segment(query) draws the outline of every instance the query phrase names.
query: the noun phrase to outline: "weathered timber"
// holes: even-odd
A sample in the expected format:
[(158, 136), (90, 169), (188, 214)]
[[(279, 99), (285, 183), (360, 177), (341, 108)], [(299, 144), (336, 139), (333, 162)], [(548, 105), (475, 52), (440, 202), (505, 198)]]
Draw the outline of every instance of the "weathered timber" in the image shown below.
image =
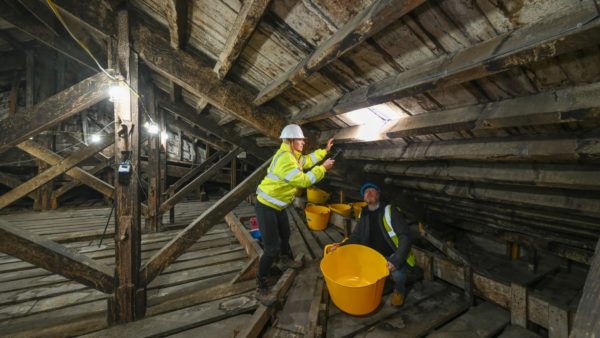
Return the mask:
[(507, 311), (489, 302), (485, 302), (471, 309), (461, 316), (440, 328), (428, 336), (431, 338), (455, 338), (464, 337), (468, 331), (475, 333), (477, 337), (485, 338), (494, 337), (509, 323), (510, 315)]
[(192, 191), (212, 177), (220, 172), (225, 165), (230, 162), (232, 158), (236, 156), (242, 150), (238, 147), (236, 147), (204, 172), (197, 177), (173, 195), (162, 204), (159, 210), (161, 214), (169, 210), (185, 197), (188, 193)]
[(209, 164), (213, 163), (215, 159), (219, 158), (223, 154), (217, 151), (199, 165), (189, 171), (179, 179), (168, 187), (168, 192), (173, 193), (189, 182), (193, 178), (201, 174), (205, 170), (206, 170)]
[(220, 126), (218, 123), (208, 116), (200, 116), (194, 112), (194, 108), (191, 107), (182, 102), (172, 103), (162, 99), (159, 103), (161, 107), (182, 118), (207, 132), (209, 132), (230, 143), (241, 147), (245, 150), (263, 161), (270, 157), (272, 153), (269, 149), (265, 149), (258, 146), (251, 138), (245, 137), (241, 137), (240, 133), (230, 126)]
[(511, 303), (510, 307), (511, 319), (511, 324), (520, 326), (526, 328), (527, 326), (527, 287), (513, 282), (511, 284)]
[[(2, 184), (6, 186), (11, 188), (15, 188), (24, 183), (17, 178), (9, 174), (2, 172), (0, 172), (0, 184)], [(33, 200), (34, 200), (38, 197), (37, 196), (34, 192), (27, 194), (27, 196)]]
[[(110, 6), (107, 6), (106, 1), (103, 1), (102, 5), (79, 1), (77, 0), (54, 0), (55, 4), (61, 9), (61, 13), (63, 16), (67, 16), (71, 19), (76, 21), (90, 29), (101, 36), (108, 37), (116, 34), (117, 28), (114, 18), (114, 8)], [(121, 2), (121, 0), (116, 0), (115, 2)]]
[(162, 271), (214, 225), (219, 222), (222, 218), (250, 194), (256, 187), (260, 181), (266, 174), (266, 169), (270, 162), (267, 161), (257, 169), (240, 184), (234, 189), (224, 196), (190, 224), (145, 264), (141, 272), (141, 276), (143, 280), (143, 285), (147, 285), (151, 281)]
[(231, 29), (224, 47), (213, 69), (214, 71), (222, 81), (235, 62), (260, 21), (264, 13), (272, 0), (253, 0), (244, 2)]
[(234, 234), (237, 239), (245, 250), (247, 255), (251, 258), (257, 257), (263, 254), (263, 250), (255, 239), (252, 237), (236, 215), (232, 212), (230, 212), (225, 216), (225, 220), (230, 229)]
[(40, 23), (33, 16), (21, 15), (17, 8), (13, 7), (14, 5), (7, 2), (0, 2), (0, 17), (13, 25), (22, 32), (75, 61), (92, 71), (98, 71), (92, 60), (77, 44), (51, 32), (46, 26)]
[(79, 83), (52, 96), (32, 107), (24, 114), (18, 116), (12, 116), (0, 121), (0, 129), (4, 131), (0, 136), (0, 153), (26, 140), (42, 131), (46, 130), (85, 109), (95, 104), (108, 97), (108, 90), (110, 83), (107, 76), (103, 73), (99, 73), (84, 80)]
[(579, 86), (496, 102), (442, 111), (426, 113), (399, 119), (392, 128), (387, 131), (386, 135), (391, 138), (395, 138), (472, 129), (503, 128), (562, 123), (596, 120), (600, 119), (600, 83)]
[[(188, 135), (190, 135), (199, 139), (206, 143), (207, 143), (220, 150), (229, 150), (231, 147), (226, 143), (222, 141), (218, 138), (201, 129), (197, 128), (182, 121), (179, 121), (171, 117), (167, 117), (166, 122), (168, 126), (179, 130), (184, 132)], [(180, 140), (184, 140), (181, 137)], [(182, 153), (180, 150), (180, 154)]]
[[(53, 198), (57, 198), (73, 187), (82, 183), (101, 193), (107, 197), (112, 198), (115, 187), (94, 176), (95, 173), (103, 169), (109, 165), (111, 159), (106, 159), (99, 164), (90, 171), (89, 172), (77, 167), (68, 170), (64, 173), (78, 181), (66, 185), (60, 188), (53, 193)], [(17, 147), (33, 156), (42, 160), (51, 165), (56, 165), (65, 159), (48, 149), (43, 147), (35, 142), (27, 140), (19, 144)], [(106, 135), (104, 139), (109, 140), (107, 146), (112, 144), (114, 139), (112, 135)]]
[(130, 50), (130, 18), (127, 10), (120, 10), (116, 15), (117, 29), (117, 45), (114, 51), (116, 59), (117, 69), (132, 89), (114, 105), (114, 114), (115, 124), (122, 129), (115, 133), (114, 141), (115, 145), (115, 160), (118, 164), (129, 160), (131, 165), (129, 181), (125, 183), (120, 178), (121, 173), (117, 172), (115, 191), (115, 266), (116, 270), (115, 283), (115, 292), (108, 302), (108, 315), (109, 321), (119, 323), (132, 321), (143, 317), (146, 309), (146, 300), (145, 289), (140, 288), (139, 272), (141, 263), (141, 223), (140, 218), (139, 177), (140, 131), (141, 119), (138, 109), (138, 97), (133, 93), (138, 91), (138, 56)]
[(4, 208), (19, 199), (25, 196), (32, 191), (56, 177), (64, 173), (79, 163), (105, 148), (113, 142), (111, 138), (106, 138), (99, 143), (84, 147), (74, 152), (69, 156), (59, 162), (55, 165), (27, 181), (18, 187), (11, 190), (0, 197), (0, 209)]
[(241, 282), (234, 285), (221, 284), (216, 286), (204, 289), (190, 288), (184, 288), (172, 295), (157, 297), (152, 300), (152, 304), (147, 311), (147, 315), (151, 316), (199, 304), (248, 292), (256, 287), (256, 283), (253, 279), (252, 281)]
[[(416, 115), (403, 117), (386, 126), (375, 135), (369, 135), (368, 141), (376, 141), (380, 140), (458, 131), (516, 127), (576, 122), (596, 121), (600, 119), (600, 85), (596, 84), (586, 85), (496, 102), (463, 107), (440, 111), (434, 111)], [(331, 137), (335, 138), (337, 142), (364, 141), (365, 133), (360, 125), (320, 133), (319, 139), (323, 141)]]
[(250, 93), (239, 85), (229, 81), (221, 81), (211, 68), (207, 67), (191, 55), (183, 51), (174, 49), (156, 33), (145, 27), (141, 26), (133, 30), (134, 46), (140, 56), (150, 68), (197, 96), (207, 100), (210, 104), (227, 113), (235, 116), (240, 120), (264, 134), (276, 139), (285, 123), (284, 118), (272, 110), (265, 108), (259, 110), (251, 105), (252, 98)]
[[(490, 301), (504, 308), (510, 308), (511, 302), (511, 290), (510, 286), (492, 279), (474, 271), (473, 274), (473, 284), (474, 294)], [(439, 257), (419, 248), (413, 247), (413, 251), (417, 259), (417, 266), (421, 267), (422, 262), (426, 261), (429, 257), (433, 258), (434, 273), (435, 277), (439, 278), (459, 287), (464, 287), (464, 278), (463, 267), (456, 264), (445, 258)], [(527, 294), (527, 300), (528, 320), (548, 329), (549, 306), (548, 302), (533, 295)]]
[(84, 337), (142, 336), (146, 337), (157, 336), (166, 336), (214, 322), (236, 315), (251, 311), (257, 307), (257, 301), (253, 298), (251, 293), (245, 293), (189, 307), (175, 311), (163, 313), (158, 315), (141, 319), (131, 323), (110, 327), (104, 330), (88, 334), (81, 337)]
[[(160, 143), (161, 133), (148, 136), (148, 151), (147, 149), (148, 159), (146, 169), (146, 173), (148, 177), (148, 211), (146, 215), (144, 228), (145, 232), (159, 232), (162, 224), (162, 217), (160, 216), (159, 209), (163, 199), (162, 185), (160, 181), (161, 176), (160, 173), (161, 169), (160, 160)], [(148, 117), (155, 123), (159, 120), (156, 96), (156, 89), (154, 85), (151, 81), (150, 76), (143, 72), (140, 78), (141, 83), (141, 87), (145, 92), (142, 98), (144, 104), (147, 108)]]
[[(267, 307), (261, 304), (255, 311), (250, 321), (242, 332), (239, 333), (237, 337), (242, 338), (254, 338), (258, 337), (263, 328), (270, 318), (271, 314), (275, 312), (275, 306)], [(284, 296), (292, 285), (296, 274), (295, 270), (289, 269), (284, 272), (272, 290), (277, 296), (278, 300)]]
[(396, 178), (389, 181), (392, 184), (404, 188), (429, 191), (444, 194), (450, 196), (491, 201), (496, 201), (508, 204), (512, 204), (528, 206), (536, 206), (540, 208), (554, 209), (556, 208), (575, 213), (586, 215), (600, 216), (600, 200), (598, 192), (570, 191), (563, 191), (559, 189), (543, 188), (526, 188), (499, 185), (457, 182), (447, 182), (431, 180), (425, 180)]
[(600, 241), (598, 241), (588, 274), (586, 280), (582, 295), (578, 306), (570, 337), (575, 338), (583, 337), (590, 338), (594, 337), (600, 330), (600, 323), (597, 315), (600, 310), (600, 283), (597, 282), (600, 277)]
[(592, 2), (586, 2), (568, 15), (561, 13), (531, 25), (498, 36), (452, 54), (446, 55), (419, 66), (365, 87), (359, 88), (336, 99), (329, 101), (318, 110), (310, 108), (297, 114), (294, 119), (298, 122), (308, 122), (389, 101), (419, 94), (433, 89), (445, 87), (488, 76), (513, 67), (547, 59), (573, 50), (587, 47), (594, 43), (600, 34), (600, 20), (596, 17), (596, 11)]
[(446, 141), (440, 142), (430, 141), (407, 144), (398, 144), (391, 146), (379, 146), (375, 148), (349, 149), (344, 152), (344, 158), (354, 160), (410, 161), (431, 160), (465, 160), (488, 161), (571, 161), (586, 160), (597, 160), (600, 156), (600, 144), (598, 135), (592, 133), (569, 136), (562, 135), (535, 137), (485, 138), (466, 140)]
[(114, 288), (114, 281), (113, 270), (108, 267), (103, 265), (84, 255), (76, 253), (63, 246), (34, 234), (27, 231), (18, 229), (1, 220), (0, 222), (0, 247), (2, 251), (50, 271), (74, 280), (101, 291), (108, 293), (112, 292)]
[(398, 176), (418, 177), (434, 179), (497, 183), (502, 184), (514, 184), (557, 188), (591, 190), (600, 190), (600, 184), (596, 177), (600, 167), (596, 165), (574, 164), (518, 163), (503, 163), (499, 162), (491, 163), (461, 162), (420, 162), (413, 163), (366, 164), (363, 170), (368, 173)]
[(165, 14), (169, 28), (171, 46), (175, 49), (179, 49), (185, 46), (187, 40), (188, 30), (188, 1), (184, 0), (167, 0), (165, 3)]
[(451, 259), (465, 266), (469, 266), (471, 265), (467, 258), (463, 255), (457, 250), (440, 239), (427, 228), (423, 224), (419, 224), (419, 229), (421, 237), (425, 239), (439, 250), (449, 257)]
[(356, 15), (327, 40), (323, 43), (310, 55), (305, 58), (297, 65), (270, 83), (262, 90), (253, 102), (258, 105), (263, 104), (288, 88), (299, 83), (317, 71), (386, 27), (424, 2), (423, 0), (378, 0)]

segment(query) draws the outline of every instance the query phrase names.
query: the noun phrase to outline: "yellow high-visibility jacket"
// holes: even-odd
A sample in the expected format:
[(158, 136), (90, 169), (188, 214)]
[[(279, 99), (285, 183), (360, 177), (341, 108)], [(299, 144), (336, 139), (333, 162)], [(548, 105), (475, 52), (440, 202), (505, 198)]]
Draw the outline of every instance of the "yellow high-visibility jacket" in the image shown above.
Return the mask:
[(293, 150), (290, 145), (286, 143), (282, 143), (279, 150), (275, 154), (267, 171), (267, 175), (258, 186), (257, 191), (257, 198), (260, 202), (277, 210), (281, 211), (293, 201), (296, 193), (296, 188), (306, 188), (318, 182), (324, 178), (326, 170), (322, 165), (314, 166), (311, 170), (306, 173), (302, 170), (311, 168), (315, 164), (322, 160), (327, 154), (326, 149), (319, 149), (306, 156)]

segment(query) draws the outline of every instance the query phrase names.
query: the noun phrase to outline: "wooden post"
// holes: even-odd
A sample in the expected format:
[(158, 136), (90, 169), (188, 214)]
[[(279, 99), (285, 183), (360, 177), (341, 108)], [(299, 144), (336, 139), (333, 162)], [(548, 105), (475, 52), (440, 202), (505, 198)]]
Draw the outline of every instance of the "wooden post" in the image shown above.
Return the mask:
[[(55, 93), (55, 76), (53, 68), (46, 65), (41, 64), (37, 66), (39, 70), (38, 72), (40, 81), (38, 91), (36, 96), (35, 102), (41, 102)], [(51, 197), (53, 189), (53, 182), (52, 180), (37, 189), (38, 198), (34, 204), (34, 210), (49, 210), (51, 207)], [(55, 152), (55, 142), (53, 142), (54, 136), (50, 130), (50, 134), (43, 134), (38, 136), (39, 143), (40, 143), (45, 147)], [(38, 161), (38, 173), (42, 172), (50, 167), (50, 165), (43, 161)]]
[[(147, 172), (149, 180), (148, 193), (148, 211), (146, 215), (145, 232), (154, 233), (160, 231), (162, 217), (158, 211), (162, 201), (162, 193), (160, 181), (160, 133), (149, 135), (148, 140), (149, 145), (148, 150), (148, 167)], [(156, 123), (159, 121), (156, 108), (155, 89), (153, 83), (147, 78), (144, 84), (146, 94), (144, 97), (146, 106), (151, 119)]]
[[(116, 290), (113, 298), (109, 299), (109, 320), (116, 322), (128, 322), (144, 316), (145, 308), (145, 291), (139, 288), (139, 273), (141, 256), (140, 205), (138, 196), (139, 142), (139, 132), (140, 122), (137, 98), (133, 93), (129, 92), (125, 97), (115, 103), (115, 120), (117, 133), (115, 135), (115, 159), (117, 163), (130, 163), (130, 175), (117, 171), (115, 198), (116, 203), (115, 222), (115, 242)], [(120, 10), (117, 16), (118, 31), (117, 48), (117, 64), (119, 72), (134, 90), (138, 91), (138, 65), (137, 54), (130, 53), (129, 36), (129, 19), (127, 10)]]
[(510, 304), (511, 320), (511, 324), (520, 326), (527, 329), (527, 290), (525, 286), (517, 284), (518, 283), (511, 282), (511, 300)]
[(231, 160), (230, 187), (230, 189), (234, 189), (237, 184), (237, 156)]

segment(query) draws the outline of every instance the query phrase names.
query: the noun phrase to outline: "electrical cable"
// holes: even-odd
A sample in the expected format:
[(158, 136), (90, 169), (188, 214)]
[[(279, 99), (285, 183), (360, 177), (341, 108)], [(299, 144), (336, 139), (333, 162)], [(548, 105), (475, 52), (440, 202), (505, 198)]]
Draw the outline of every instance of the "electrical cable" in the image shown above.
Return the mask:
[(59, 10), (56, 6), (53, 0), (47, 0), (47, 2), (54, 14), (65, 29), (69, 34), (73, 40), (75, 40), (80, 47), (86, 52), (95, 63), (100, 70), (104, 73), (112, 80), (118, 82), (123, 82), (136, 97), (140, 99), (139, 101), (143, 111), (149, 120), (154, 124), (156, 124), (147, 111), (141, 95), (125, 80), (111, 74), (104, 68), (101, 65), (97, 59), (92, 53), (74, 34), (70, 29), (66, 23), (62, 15)]

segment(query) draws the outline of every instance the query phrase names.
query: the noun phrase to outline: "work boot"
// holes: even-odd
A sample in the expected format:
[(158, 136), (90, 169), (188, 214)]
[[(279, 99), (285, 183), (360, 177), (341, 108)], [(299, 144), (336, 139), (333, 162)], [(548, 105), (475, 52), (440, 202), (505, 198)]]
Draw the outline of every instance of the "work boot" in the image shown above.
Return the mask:
[(403, 305), (404, 301), (404, 294), (401, 293), (395, 290), (394, 290), (391, 297), (390, 301), (392, 306), (396, 307), (400, 307)]
[(274, 304), (277, 298), (271, 287), (269, 286), (266, 278), (257, 278), (257, 285), (256, 298), (259, 302), (265, 306), (269, 307)]
[(302, 268), (303, 265), (301, 261), (297, 261), (293, 260), (288, 256), (284, 255), (280, 257), (279, 264), (281, 270), (284, 271), (287, 269), (292, 269), (296, 270)]

